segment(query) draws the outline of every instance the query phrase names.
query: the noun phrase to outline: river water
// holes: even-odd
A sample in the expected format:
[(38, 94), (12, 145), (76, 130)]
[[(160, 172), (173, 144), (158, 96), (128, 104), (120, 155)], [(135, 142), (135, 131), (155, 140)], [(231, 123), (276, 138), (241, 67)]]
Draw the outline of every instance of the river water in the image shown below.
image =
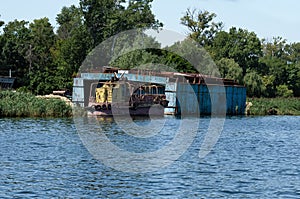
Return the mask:
[[(142, 173), (123, 172), (107, 166), (92, 156), (81, 140), (72, 119), (0, 119), (0, 198), (30, 198), (34, 197), (41, 198), (300, 198), (300, 117), (288, 116), (269, 116), (267, 117), (233, 117), (227, 118), (221, 135), (213, 149), (203, 160), (198, 157), (199, 147), (203, 141), (203, 133), (201, 128), (188, 150), (178, 159), (170, 165), (154, 172)], [(138, 142), (132, 142), (130, 136), (125, 137), (118, 132), (115, 142), (119, 136), (128, 145), (134, 144), (133, 148), (136, 152), (148, 150), (147, 147), (154, 146), (143, 143), (140, 147)], [(180, 119), (168, 118), (174, 124), (163, 133), (173, 135), (173, 131)], [(105, 124), (108, 130), (115, 131), (114, 122), (105, 120), (100, 122)], [(209, 125), (210, 118), (201, 118), (201, 123), (204, 127)], [(141, 119), (136, 121), (136, 125), (144, 125), (148, 121)]]

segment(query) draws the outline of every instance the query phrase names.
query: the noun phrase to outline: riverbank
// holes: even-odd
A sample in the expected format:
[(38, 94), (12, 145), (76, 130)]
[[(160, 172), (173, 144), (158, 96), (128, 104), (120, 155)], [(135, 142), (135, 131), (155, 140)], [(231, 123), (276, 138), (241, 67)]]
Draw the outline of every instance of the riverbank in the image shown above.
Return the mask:
[(247, 115), (300, 115), (300, 98), (249, 98), (248, 97), (247, 102), (248, 107), (246, 109)]
[[(0, 117), (72, 117), (72, 107), (67, 103), (63, 100), (59, 98), (47, 97), (37, 97), (29, 93), (16, 92), (8, 91), (0, 91)], [(248, 98), (247, 101), (248, 106), (246, 111), (248, 115), (261, 115), (259, 116), (268, 115), (300, 115), (300, 98)]]
[(72, 117), (72, 107), (66, 104), (63, 100), (59, 99), (52, 98), (52, 99), (37, 97), (32, 94), (28, 93), (19, 92), (5, 91), (0, 91), (0, 117)]

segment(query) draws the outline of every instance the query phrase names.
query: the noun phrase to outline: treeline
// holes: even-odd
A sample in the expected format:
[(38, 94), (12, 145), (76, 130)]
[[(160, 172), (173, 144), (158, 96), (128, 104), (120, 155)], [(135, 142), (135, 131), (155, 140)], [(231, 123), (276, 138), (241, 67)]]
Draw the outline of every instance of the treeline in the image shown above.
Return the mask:
[[(64, 7), (58, 15), (56, 19), (58, 26), (55, 30), (47, 18), (38, 19), (30, 22), (16, 20), (5, 24), (0, 22), (3, 27), (0, 37), (0, 75), (7, 75), (10, 68), (14, 77), (18, 77), (16, 87), (20, 90), (30, 91), (35, 94), (45, 94), (57, 89), (71, 89), (73, 80), (86, 57), (96, 46), (110, 37), (120, 32), (136, 28), (158, 28), (164, 26), (155, 17), (151, 10), (151, 4), (153, 0), (134, 0), (127, 3), (123, 0), (116, 1), (112, 0), (80, 0), (80, 6)], [(223, 31), (223, 23), (214, 21), (216, 15), (207, 11), (187, 10), (180, 20), (182, 25), (187, 27), (190, 32), (188, 36), (202, 46), (210, 55), (218, 67), (222, 77), (235, 79), (238, 83), (247, 85), (248, 96), (262, 97), (300, 97), (300, 43), (290, 43), (278, 36), (270, 41), (258, 38), (256, 34), (244, 29), (233, 27), (228, 31)], [(153, 42), (156, 48), (137, 51), (115, 59), (110, 65), (122, 68), (126, 68), (149, 63), (153, 63), (158, 67), (162, 65), (169, 65), (182, 72), (195, 72), (193, 65), (181, 57), (168, 51), (176, 49), (188, 56), (193, 53), (204, 53), (200, 50), (196, 52), (190, 49), (187, 41), (169, 47), (162, 50), (156, 50), (161, 46), (149, 38), (149, 42)], [(204, 72), (206, 62), (202, 62), (203, 66), (197, 68), (199, 72)]]
[(284, 39), (280, 37), (276, 37), (269, 41), (265, 39), (259, 39), (255, 33), (244, 29), (233, 27), (227, 32), (223, 30), (223, 23), (214, 21), (216, 14), (205, 11), (187, 10), (185, 14), (181, 19), (181, 23), (191, 31), (189, 36), (201, 44), (210, 54), (218, 66), (222, 77), (236, 79), (239, 83), (247, 85), (247, 95), (250, 97), (300, 97), (300, 43), (289, 43)]
[(80, 0), (80, 5), (76, 6), (64, 7), (56, 17), (56, 21), (58, 25), (57, 30), (51, 25), (48, 18), (37, 19), (32, 22), (15, 20), (6, 24), (0, 20), (0, 25), (3, 30), (0, 35), (0, 76), (8, 76), (10, 70), (12, 70), (12, 75), (17, 78), (16, 89), (24, 91), (29, 91), (35, 94), (47, 94), (57, 89), (71, 89), (73, 80), (87, 54), (97, 45), (109, 37), (121, 31), (136, 28), (152, 27), (154, 28), (163, 26), (155, 17), (151, 11), (151, 5), (152, 0), (134, 0), (126, 4), (124, 0), (108, 0), (104, 1), (100, 0)]

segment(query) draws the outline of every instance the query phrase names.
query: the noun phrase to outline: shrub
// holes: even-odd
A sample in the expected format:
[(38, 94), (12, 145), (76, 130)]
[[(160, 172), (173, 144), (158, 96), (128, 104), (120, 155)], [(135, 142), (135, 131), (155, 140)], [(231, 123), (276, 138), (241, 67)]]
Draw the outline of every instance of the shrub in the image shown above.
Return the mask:
[(29, 93), (22, 92), (0, 91), (0, 116), (5, 117), (68, 117), (72, 115), (72, 108), (63, 101), (59, 99), (48, 99), (38, 98), (33, 95)]
[(276, 92), (277, 96), (281, 97), (285, 97), (285, 98), (289, 97), (293, 97), (293, 91), (288, 89), (288, 86), (286, 85), (280, 85), (276, 87)]

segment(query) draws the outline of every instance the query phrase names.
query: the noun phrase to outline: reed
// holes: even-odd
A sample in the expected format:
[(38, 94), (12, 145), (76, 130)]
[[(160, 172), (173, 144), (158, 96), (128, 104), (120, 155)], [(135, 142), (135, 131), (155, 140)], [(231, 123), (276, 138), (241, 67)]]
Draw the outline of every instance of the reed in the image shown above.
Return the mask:
[(29, 93), (18, 92), (6, 91), (0, 91), (0, 117), (70, 117), (72, 114), (72, 108), (63, 101), (59, 99), (48, 99), (38, 98), (33, 95)]
[(271, 115), (272, 113), (278, 115), (300, 115), (300, 98), (248, 98), (247, 101), (252, 103), (252, 105), (250, 109), (250, 115)]

